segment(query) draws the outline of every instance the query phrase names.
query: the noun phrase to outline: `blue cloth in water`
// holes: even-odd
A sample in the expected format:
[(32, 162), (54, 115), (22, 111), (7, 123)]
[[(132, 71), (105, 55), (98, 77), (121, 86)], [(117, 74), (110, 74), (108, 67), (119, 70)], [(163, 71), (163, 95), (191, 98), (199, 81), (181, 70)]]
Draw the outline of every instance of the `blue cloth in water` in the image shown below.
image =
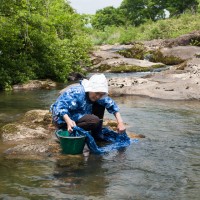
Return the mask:
[(97, 138), (110, 143), (102, 147), (97, 146), (97, 145), (93, 137), (90, 133), (89, 131), (85, 131), (85, 130), (81, 128), (76, 126), (77, 127), (73, 127), (73, 131), (70, 135), (74, 136), (78, 136), (82, 135), (86, 136), (86, 142), (91, 152), (96, 154), (100, 154), (108, 152), (125, 147), (129, 146), (131, 142), (130, 138), (127, 136), (126, 132), (119, 134), (118, 133), (107, 128), (103, 128), (100, 134), (97, 135)]

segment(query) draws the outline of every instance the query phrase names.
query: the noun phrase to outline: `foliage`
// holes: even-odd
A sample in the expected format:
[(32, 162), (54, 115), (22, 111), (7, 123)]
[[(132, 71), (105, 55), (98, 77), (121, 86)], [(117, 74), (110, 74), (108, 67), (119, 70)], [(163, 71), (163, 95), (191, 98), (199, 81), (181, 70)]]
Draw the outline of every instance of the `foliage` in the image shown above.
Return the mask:
[(104, 30), (106, 26), (117, 26), (124, 25), (125, 23), (125, 18), (123, 14), (120, 9), (117, 9), (111, 6), (100, 10), (98, 10), (92, 19), (92, 21), (91, 22), (93, 27), (97, 29)]
[(196, 39), (191, 39), (190, 44), (192, 46), (200, 46), (200, 38)]
[(164, 12), (165, 7), (163, 3), (163, 1), (157, 0), (133, 0), (135, 1), (129, 0), (123, 0), (123, 1), (120, 7), (123, 11), (125, 16), (127, 16), (127, 19), (132, 25), (137, 26), (144, 23), (148, 20), (156, 21), (156, 20), (165, 18), (165, 10)]
[(135, 1), (129, 0), (123, 0), (122, 4), (121, 4), (120, 8), (123, 9), (125, 16), (127, 16), (127, 20), (128, 20), (132, 23), (130, 24), (137, 26), (144, 23), (148, 20), (156, 21), (160, 19), (165, 19), (166, 17), (166, 11), (169, 11), (171, 17), (179, 15), (185, 13), (185, 11), (189, 10), (193, 12), (193, 14), (197, 11), (199, 2), (197, 1), (199, 0), (175, 0), (177, 1), (171, 0), (167, 0), (163, 1), (159, 0), (133, 0)]
[(198, 7), (199, 2), (197, 1), (199, 0), (175, 0), (177, 1), (171, 0), (167, 0), (166, 3), (166, 9), (170, 12), (170, 16), (175, 16), (185, 13), (185, 11), (189, 10), (193, 13), (195, 13)]
[[(148, 40), (157, 39), (161, 39), (174, 38), (184, 34), (190, 33), (191, 31), (200, 30), (200, 14), (196, 14), (194, 15), (190, 13), (185, 13), (187, 14), (182, 14), (180, 17), (176, 17), (168, 19), (160, 20), (156, 22), (148, 21), (144, 24), (141, 25), (137, 27), (132, 26), (120, 27), (106, 27), (105, 31), (103, 31), (92, 29), (90, 31), (90, 36), (93, 43), (93, 44), (97, 45), (104, 44), (116, 44), (114, 43), (127, 44), (132, 43), (136, 41)], [(191, 43), (195, 43), (193, 42), (191, 41)]]
[(70, 72), (77, 71), (81, 71), (81, 68), (89, 63), (88, 54), (91, 45), (84, 31), (84, 24), (80, 16), (76, 14), (66, 1), (62, 0), (20, 0), (16, 1), (10, 0), (2, 0), (0, 7), (0, 78), (0, 89), (4, 89), (9, 88), (12, 84), (22, 83), (30, 79), (37, 79), (50, 78), (53, 80), (62, 81), (66, 81)]
[(138, 26), (145, 23), (149, 21), (157, 21), (161, 19), (165, 19), (169, 17), (179, 16), (179, 15), (184, 13), (188, 11), (192, 12), (194, 14), (198, 10), (199, 0), (175, 0), (177, 1), (171, 0), (164, 0), (166, 1), (158, 0), (123, 0), (120, 7), (118, 8), (111, 7), (107, 7), (103, 9), (97, 11), (92, 20), (92, 25), (95, 29), (104, 30), (106, 26), (130, 26), (130, 25), (134, 26)]
[(198, 0), (197, 12), (200, 13), (200, 0)]

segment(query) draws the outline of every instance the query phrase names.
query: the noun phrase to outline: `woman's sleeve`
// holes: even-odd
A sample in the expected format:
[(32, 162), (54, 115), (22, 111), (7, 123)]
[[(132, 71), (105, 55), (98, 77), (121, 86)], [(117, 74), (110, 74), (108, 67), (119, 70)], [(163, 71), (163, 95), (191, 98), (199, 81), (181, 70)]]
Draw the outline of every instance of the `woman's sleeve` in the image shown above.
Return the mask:
[(102, 98), (97, 101), (98, 103), (106, 108), (109, 113), (114, 114), (119, 111), (119, 107), (117, 105), (114, 100), (107, 96), (107, 97)]
[(70, 89), (66, 91), (62, 94), (60, 96), (55, 103), (56, 104), (53, 104), (52, 108), (54, 115), (62, 117), (66, 114), (70, 115), (70, 111), (76, 110), (78, 107), (79, 101), (80, 101), (82, 96), (80, 91), (77, 89), (70, 88)]

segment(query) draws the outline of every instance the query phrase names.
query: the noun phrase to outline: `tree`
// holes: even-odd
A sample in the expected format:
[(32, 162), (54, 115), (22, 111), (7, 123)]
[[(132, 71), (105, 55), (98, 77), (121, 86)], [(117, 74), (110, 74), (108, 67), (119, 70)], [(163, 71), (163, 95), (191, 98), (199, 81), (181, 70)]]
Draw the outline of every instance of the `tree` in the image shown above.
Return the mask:
[(200, 13), (200, 0), (198, 0), (198, 3), (197, 12)]
[(165, 10), (167, 10), (170, 12), (170, 16), (178, 15), (183, 13), (186, 12), (184, 11), (189, 9), (194, 11), (194, 13), (197, 9), (198, 4), (198, 0), (164, 0), (166, 1), (160, 0), (123, 0), (122, 5), (121, 3), (120, 9), (122, 9), (125, 15), (132, 25), (137, 26), (149, 20), (155, 21), (160, 19), (164, 19), (166, 17), (165, 14)]
[(120, 26), (125, 24), (125, 19), (123, 13), (122, 14), (121, 10), (115, 8), (111, 6), (100, 10), (98, 10), (92, 19), (92, 26), (95, 28), (103, 30), (107, 26)]
[(166, 9), (169, 10), (170, 14), (170, 17), (175, 16), (182, 14), (187, 10), (191, 10), (192, 12), (196, 12), (198, 7), (199, 2), (197, 1), (199, 0), (175, 0), (177, 1), (171, 0), (167, 0), (166, 5)]
[(84, 32), (84, 25), (79, 15), (75, 13), (68, 3), (64, 0), (1, 0), (0, 9), (0, 77), (2, 77), (0, 81), (0, 88), (2, 89), (10, 86), (14, 84), (24, 82), (30, 79), (35, 79), (50, 78), (53, 80), (62, 81), (66, 81), (70, 72), (76, 71), (80, 71), (82, 66), (87, 65), (89, 61), (87, 52), (90, 50), (90, 44)]
[(127, 16), (127, 20), (129, 20), (132, 25), (137, 26), (147, 21), (148, 20), (157, 21), (155, 20), (164, 19), (165, 17), (165, 1), (159, 0), (133, 0), (135, 1), (129, 0), (124, 0), (121, 5), (119, 9), (123, 9), (125, 16)]

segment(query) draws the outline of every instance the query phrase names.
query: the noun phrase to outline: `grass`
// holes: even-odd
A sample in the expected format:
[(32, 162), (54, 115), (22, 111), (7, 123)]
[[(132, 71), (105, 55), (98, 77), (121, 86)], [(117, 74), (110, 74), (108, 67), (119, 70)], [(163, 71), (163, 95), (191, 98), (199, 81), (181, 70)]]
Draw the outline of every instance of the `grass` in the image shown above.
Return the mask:
[(104, 31), (100, 31), (92, 28), (88, 29), (88, 34), (91, 39), (93, 44), (95, 45), (112, 44), (125, 44), (132, 43), (136, 41), (140, 41), (158, 39), (162, 39), (175, 38), (184, 34), (186, 34), (196, 30), (200, 30), (200, 14), (194, 14), (186, 13), (177, 18), (173, 18), (162, 20), (155, 22), (150, 21), (138, 27), (128, 26), (130, 27), (107, 27)]

